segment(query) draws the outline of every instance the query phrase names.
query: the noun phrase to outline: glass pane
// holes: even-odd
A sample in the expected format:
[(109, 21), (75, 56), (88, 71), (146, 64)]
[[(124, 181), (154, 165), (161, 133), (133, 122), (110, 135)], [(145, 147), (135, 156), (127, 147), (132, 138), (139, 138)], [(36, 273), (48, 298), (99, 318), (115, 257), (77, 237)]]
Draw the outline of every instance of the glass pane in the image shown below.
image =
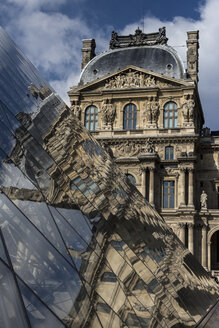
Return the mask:
[(166, 195), (164, 195), (164, 208), (168, 208), (168, 196)]
[(170, 198), (170, 208), (174, 208), (174, 195), (171, 195)]
[(81, 288), (81, 282), (79, 276), (73, 268), (48, 242), (5, 196), (0, 194), (0, 224), (7, 222), (7, 225), (3, 225), (2, 231), (4, 236), (12, 263), (16, 272), (35, 292), (61, 319), (72, 313), (74, 316), (74, 302)]
[(7, 267), (3, 264), (0, 259), (0, 327), (5, 328), (21, 328), (30, 327), (27, 323), (26, 317), (23, 305), (16, 286), (13, 275)]
[(19, 279), (18, 280), (19, 286), (24, 302), (29, 319), (31, 324), (31, 328), (58, 328), (65, 327), (63, 323), (41, 302), (39, 298), (37, 298), (31, 290)]
[(5, 252), (6, 251), (4, 246), (3, 243), (1, 236), (1, 233), (0, 235), (0, 258), (1, 258), (8, 264), (9, 264), (8, 259)]
[(169, 118), (169, 128), (173, 128), (173, 119), (171, 118)]

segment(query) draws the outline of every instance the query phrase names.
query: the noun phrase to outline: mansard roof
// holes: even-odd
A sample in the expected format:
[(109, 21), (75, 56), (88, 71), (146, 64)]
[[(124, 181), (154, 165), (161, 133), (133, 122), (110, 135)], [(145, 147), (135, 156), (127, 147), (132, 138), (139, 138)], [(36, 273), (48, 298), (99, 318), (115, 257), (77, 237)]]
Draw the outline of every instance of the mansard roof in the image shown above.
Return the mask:
[(100, 54), (95, 57), (86, 65), (81, 74), (79, 85), (83, 85), (113, 72), (121, 69), (129, 65), (132, 65), (167, 76), (179, 79), (184, 78), (184, 68), (181, 60), (174, 49), (165, 43), (160, 43), (153, 41), (140, 43), (140, 46), (135, 42), (128, 46), (123, 40), (121, 45)]

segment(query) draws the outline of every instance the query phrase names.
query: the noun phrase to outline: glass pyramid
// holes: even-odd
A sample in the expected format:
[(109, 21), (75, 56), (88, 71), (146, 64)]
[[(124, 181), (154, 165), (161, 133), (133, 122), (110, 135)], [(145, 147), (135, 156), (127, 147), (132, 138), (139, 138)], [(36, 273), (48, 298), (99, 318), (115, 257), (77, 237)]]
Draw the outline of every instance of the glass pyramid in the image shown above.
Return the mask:
[(65, 327), (78, 328), (157, 327), (161, 328), (194, 327), (218, 298), (217, 286), (207, 273), (178, 239), (164, 221), (122, 173), (118, 169), (110, 155), (104, 151), (81, 124), (70, 110), (8, 36), (1, 28), (0, 33), (0, 166), (0, 293), (0, 328), (22, 328), (27, 327), (48, 328)]

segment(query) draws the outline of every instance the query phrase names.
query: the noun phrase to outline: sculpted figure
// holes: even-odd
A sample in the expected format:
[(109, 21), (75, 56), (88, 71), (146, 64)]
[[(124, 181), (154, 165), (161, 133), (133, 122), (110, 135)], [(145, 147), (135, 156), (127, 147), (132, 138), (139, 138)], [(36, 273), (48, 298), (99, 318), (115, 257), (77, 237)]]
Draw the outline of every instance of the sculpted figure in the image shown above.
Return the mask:
[(187, 52), (188, 64), (188, 69), (190, 70), (194, 70), (196, 69), (196, 65), (197, 61), (196, 51), (194, 47), (190, 47)]
[(149, 137), (146, 141), (145, 148), (144, 146), (144, 151), (147, 153), (153, 153), (155, 152), (155, 148), (153, 144), (153, 143)]
[(145, 85), (145, 78), (144, 74), (140, 73), (139, 80), (139, 85), (140, 87), (144, 87)]
[(152, 101), (151, 106), (151, 114), (152, 122), (157, 124), (158, 119), (159, 115), (159, 104), (157, 100), (153, 100), (155, 101)]
[(150, 101), (146, 101), (145, 104), (145, 108), (143, 110), (143, 119), (144, 123), (146, 121), (148, 123), (152, 123), (152, 114), (151, 105)]
[(113, 128), (113, 124), (115, 119), (116, 114), (116, 110), (114, 105), (112, 104), (111, 100), (109, 100), (107, 99), (104, 103), (102, 107), (102, 119), (105, 125), (110, 125), (112, 129)]
[(208, 201), (207, 197), (208, 199), (207, 195), (203, 189), (201, 196), (200, 197), (201, 209), (207, 209), (207, 199)]
[(182, 111), (183, 117), (185, 122), (188, 122), (189, 118), (189, 105), (188, 107), (189, 103), (188, 96), (185, 96), (185, 100), (183, 104), (182, 105)]
[(191, 98), (188, 102), (188, 117), (190, 121), (193, 121), (194, 117), (194, 115), (195, 101), (192, 99)]
[(79, 105), (79, 103), (80, 102), (76, 101), (72, 104), (72, 109), (75, 116), (79, 119), (80, 119), (81, 113), (81, 109)]

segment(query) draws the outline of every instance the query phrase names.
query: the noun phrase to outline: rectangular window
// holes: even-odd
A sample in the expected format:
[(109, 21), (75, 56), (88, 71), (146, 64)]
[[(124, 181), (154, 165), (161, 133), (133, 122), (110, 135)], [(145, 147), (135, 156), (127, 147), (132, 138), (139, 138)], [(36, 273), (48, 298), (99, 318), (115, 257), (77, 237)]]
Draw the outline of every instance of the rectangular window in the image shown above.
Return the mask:
[(174, 208), (175, 206), (175, 182), (173, 181), (164, 181), (163, 184), (163, 208)]

